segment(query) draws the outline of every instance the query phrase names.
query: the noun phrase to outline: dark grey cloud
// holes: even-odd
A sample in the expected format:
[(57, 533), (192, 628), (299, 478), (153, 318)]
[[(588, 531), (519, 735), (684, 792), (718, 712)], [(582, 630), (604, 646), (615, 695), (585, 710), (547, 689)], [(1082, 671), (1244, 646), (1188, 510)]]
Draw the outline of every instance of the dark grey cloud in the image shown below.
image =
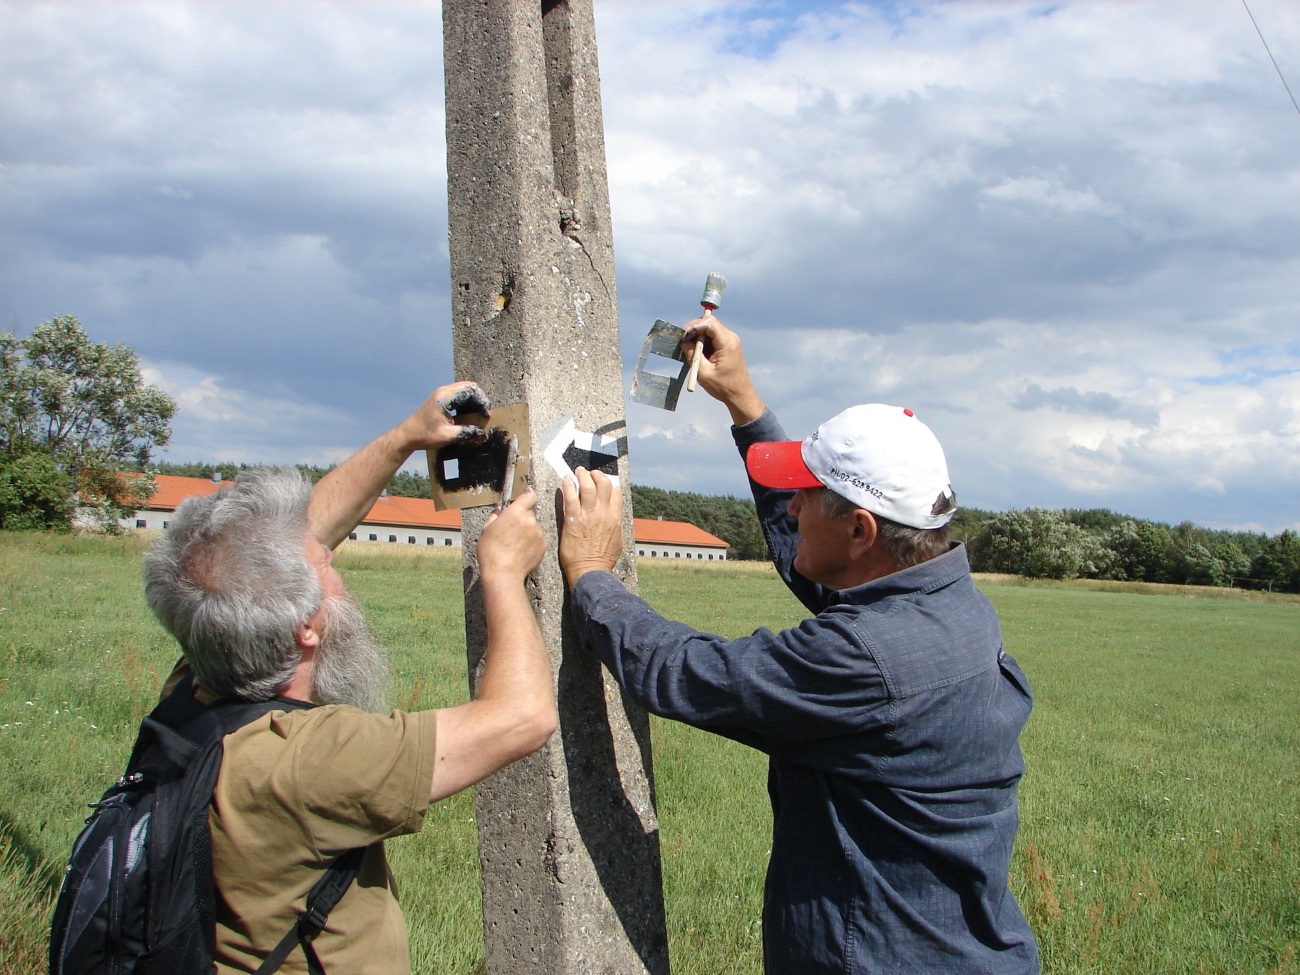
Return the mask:
[(1159, 411), (1151, 407), (1126, 404), (1119, 398), (1109, 393), (1093, 391), (1081, 392), (1073, 387), (1058, 387), (1048, 391), (1035, 383), (1030, 383), (1012, 403), (1016, 409), (1026, 411), (1043, 409), (1128, 420), (1141, 427), (1156, 427), (1160, 421)]

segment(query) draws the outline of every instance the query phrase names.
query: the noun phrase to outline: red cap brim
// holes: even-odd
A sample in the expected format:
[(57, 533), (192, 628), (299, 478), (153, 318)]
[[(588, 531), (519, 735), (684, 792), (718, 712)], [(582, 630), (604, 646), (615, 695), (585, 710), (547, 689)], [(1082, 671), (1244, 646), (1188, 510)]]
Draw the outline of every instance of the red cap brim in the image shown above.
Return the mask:
[(795, 490), (822, 486), (803, 461), (801, 451), (802, 442), (769, 442), (752, 444), (746, 455), (746, 468), (751, 478), (761, 486), (783, 490)]

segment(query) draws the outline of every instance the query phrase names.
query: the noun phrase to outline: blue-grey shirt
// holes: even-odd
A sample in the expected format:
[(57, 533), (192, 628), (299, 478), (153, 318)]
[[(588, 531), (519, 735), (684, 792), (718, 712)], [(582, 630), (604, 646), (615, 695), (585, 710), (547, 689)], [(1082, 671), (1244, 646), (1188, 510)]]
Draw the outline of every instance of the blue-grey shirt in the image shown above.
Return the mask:
[[(988, 973), (1028, 975), (1040, 969), (1033, 935), (1008, 887), (1008, 871), (1018, 820), (1016, 788), (1025, 767), (1017, 740), (1032, 707), (1028, 682), (1013, 658), (1004, 652), (996, 612), (972, 583), (964, 548), (849, 590), (829, 592), (792, 570), (797, 524), (785, 514), (791, 494), (752, 486), (774, 563), (785, 582), (815, 616), (780, 634), (761, 628), (750, 637), (730, 641), (666, 620), (607, 573), (587, 573), (574, 588), (572, 604), (579, 631), (629, 693), (652, 712), (724, 735), (768, 753), (774, 832), (762, 915), (767, 975), (819, 975), (823, 973)], [(733, 431), (742, 455), (751, 443), (788, 439), (771, 413)]]

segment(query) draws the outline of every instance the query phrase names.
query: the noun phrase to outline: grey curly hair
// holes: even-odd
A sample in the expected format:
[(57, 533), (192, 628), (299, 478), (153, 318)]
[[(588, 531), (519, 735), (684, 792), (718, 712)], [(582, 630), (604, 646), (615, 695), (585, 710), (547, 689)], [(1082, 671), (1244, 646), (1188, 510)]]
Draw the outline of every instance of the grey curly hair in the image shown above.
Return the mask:
[(146, 551), (143, 575), (147, 603), (164, 627), (177, 639), (199, 683), (219, 694), (260, 701), (272, 697), (292, 679), (301, 656), (295, 641), (296, 626), (307, 621), (323, 601), (322, 587), (304, 552), (310, 483), (299, 471), (287, 468), (250, 470), (240, 474), (229, 489), (181, 503), (168, 531)]

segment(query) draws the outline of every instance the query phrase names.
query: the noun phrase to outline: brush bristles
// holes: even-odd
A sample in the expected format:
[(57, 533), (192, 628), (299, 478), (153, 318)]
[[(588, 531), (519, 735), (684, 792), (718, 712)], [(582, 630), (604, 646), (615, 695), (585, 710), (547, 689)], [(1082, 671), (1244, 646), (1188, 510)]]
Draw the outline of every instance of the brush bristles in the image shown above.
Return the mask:
[(721, 296), (727, 285), (727, 279), (722, 275), (716, 272), (711, 272), (708, 276), (701, 301), (702, 305), (713, 308), (719, 307)]

